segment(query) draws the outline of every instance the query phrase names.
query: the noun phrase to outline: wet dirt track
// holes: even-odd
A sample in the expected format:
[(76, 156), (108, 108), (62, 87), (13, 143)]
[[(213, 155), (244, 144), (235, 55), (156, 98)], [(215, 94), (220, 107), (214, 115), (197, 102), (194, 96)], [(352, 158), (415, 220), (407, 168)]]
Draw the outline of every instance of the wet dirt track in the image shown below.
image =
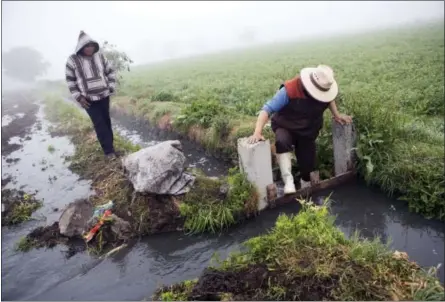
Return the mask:
[[(22, 188), (25, 192), (38, 191), (37, 197), (44, 200), (44, 206), (34, 214), (36, 219), (16, 227), (2, 228), (2, 298), (6, 300), (140, 300), (151, 295), (157, 286), (198, 277), (209, 263), (214, 251), (223, 259), (230, 251), (238, 250), (243, 241), (266, 232), (272, 226), (280, 213), (295, 213), (299, 210), (295, 204), (268, 211), (220, 236), (205, 235), (192, 237), (179, 233), (157, 235), (137, 241), (110, 258), (98, 260), (83, 252), (67, 259), (63, 252), (67, 248), (58, 246), (50, 250), (33, 250), (26, 254), (15, 252), (14, 247), (19, 238), (37, 226), (49, 224), (57, 220), (64, 206), (73, 200), (90, 195), (89, 181), (81, 180), (68, 170), (65, 158), (73, 153), (74, 148), (66, 137), (51, 137), (47, 131), (48, 123), (44, 118), (41, 108), (37, 105), (35, 120), (30, 127), (33, 117), (26, 117), (27, 122), (20, 124), (29, 130), (15, 129), (7, 142), (19, 144), (19, 148), (6, 154), (2, 153), (2, 180), (11, 177), (6, 188)], [(435, 266), (444, 260), (444, 223), (428, 221), (417, 215), (408, 212), (404, 204), (393, 201), (361, 184), (350, 184), (334, 190), (331, 212), (337, 215), (337, 224), (348, 235), (358, 227), (366, 237), (381, 236), (385, 241), (391, 236), (393, 249), (409, 252), (410, 258), (425, 266)], [(114, 125), (119, 133), (145, 146), (162, 139), (143, 126), (124, 120), (118, 121), (115, 116)], [(212, 176), (223, 175), (228, 167), (195, 148), (185, 149), (191, 164), (201, 168)], [(18, 103), (5, 98), (2, 102), (2, 118), (6, 115), (20, 119), (20, 113), (32, 114), (34, 105), (23, 101)], [(440, 279), (444, 282), (443, 267), (440, 271)], [(54, 153), (48, 150), (49, 144), (55, 148)], [(331, 192), (319, 193), (324, 197)]]

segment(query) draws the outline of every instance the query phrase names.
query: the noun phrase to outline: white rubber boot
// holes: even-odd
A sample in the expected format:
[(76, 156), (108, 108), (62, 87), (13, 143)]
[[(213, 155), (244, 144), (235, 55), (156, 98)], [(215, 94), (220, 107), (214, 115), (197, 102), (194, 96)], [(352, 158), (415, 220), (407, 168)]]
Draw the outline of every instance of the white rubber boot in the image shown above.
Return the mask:
[(288, 153), (277, 154), (277, 161), (279, 165), (281, 174), (283, 180), (285, 185), (284, 188), (284, 194), (291, 194), (296, 193), (296, 189), (294, 183), (294, 179), (292, 174), (291, 157), (292, 152), (288, 152)]

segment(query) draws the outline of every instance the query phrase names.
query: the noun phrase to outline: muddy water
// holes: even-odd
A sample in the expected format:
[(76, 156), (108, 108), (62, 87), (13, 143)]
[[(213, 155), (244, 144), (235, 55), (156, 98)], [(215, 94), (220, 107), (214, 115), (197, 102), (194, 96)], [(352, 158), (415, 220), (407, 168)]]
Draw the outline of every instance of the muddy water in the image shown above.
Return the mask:
[[(14, 180), (12, 184), (8, 184), (7, 188), (26, 186), (26, 191), (32, 192), (37, 191), (36, 198), (44, 201), (44, 205), (40, 210), (36, 212), (36, 215), (45, 219), (47, 223), (51, 224), (59, 218), (60, 212), (67, 203), (90, 194), (90, 182), (86, 180), (79, 180), (78, 176), (67, 169), (68, 164), (64, 161), (66, 157), (74, 154), (74, 147), (68, 138), (64, 137), (51, 137), (48, 132), (49, 123), (44, 118), (43, 109), (41, 106), (37, 114), (37, 121), (31, 130), (31, 139), (23, 140), (17, 137), (10, 138), (10, 141), (22, 144), (22, 148), (12, 153), (7, 157), (2, 157), (2, 177), (12, 176)], [(7, 163), (7, 158), (20, 160), (14, 163)]]
[[(60, 212), (54, 212), (54, 207), (62, 207), (76, 198), (86, 196), (90, 193), (87, 181), (81, 181), (67, 170), (63, 157), (73, 152), (73, 147), (66, 138), (51, 138), (46, 131), (47, 124), (39, 110), (37, 122), (41, 122), (41, 130), (33, 129), (30, 140), (22, 142), (22, 148), (2, 159), (2, 179), (7, 173), (16, 179), (7, 186), (17, 188), (24, 186), (24, 191), (39, 190), (38, 196), (45, 199), (45, 206), (36, 215), (37, 220), (12, 228), (2, 228), (2, 299), (7, 300), (139, 300), (152, 294), (157, 286), (197, 277), (208, 264), (216, 251), (223, 258), (231, 251), (240, 249), (240, 244), (247, 239), (264, 233), (271, 228), (280, 213), (298, 213), (298, 206), (294, 204), (268, 211), (220, 236), (203, 235), (191, 237), (180, 233), (164, 234), (140, 240), (111, 257), (99, 260), (82, 253), (66, 259), (63, 246), (49, 250), (33, 250), (26, 254), (14, 252), (14, 243), (22, 236), (38, 225), (47, 223), (57, 218)], [(379, 236), (386, 240), (391, 236), (394, 249), (408, 252), (411, 258), (425, 266), (434, 266), (444, 261), (444, 223), (428, 221), (417, 215), (409, 213), (403, 204), (393, 201), (361, 184), (357, 183), (338, 188), (333, 192), (331, 212), (338, 216), (337, 224), (347, 235), (357, 228), (367, 237)], [(122, 121), (116, 127), (117, 131), (144, 145), (164, 138), (153, 137), (153, 133)], [(198, 165), (202, 157), (209, 162), (200, 164), (212, 175), (226, 170), (227, 166), (204, 155), (194, 147), (185, 152), (190, 155), (190, 163)], [(6, 158), (19, 158), (19, 162), (6, 164)], [(55, 153), (48, 152), (49, 143), (55, 147)], [(440, 279), (444, 283), (444, 270), (440, 269)], [(320, 197), (326, 196), (330, 192), (323, 192)], [(40, 165), (45, 159), (47, 164)]]
[(189, 167), (201, 169), (208, 176), (216, 176), (226, 175), (230, 166), (229, 162), (221, 160), (206, 154), (205, 150), (195, 143), (183, 139), (178, 135), (173, 133), (151, 128), (147, 122), (141, 120), (128, 117), (123, 115), (119, 115), (115, 113), (113, 116), (113, 123), (118, 133), (127, 138), (134, 143), (146, 147), (153, 145), (161, 141), (168, 140), (180, 140), (182, 145), (183, 151), (187, 159), (187, 163)]

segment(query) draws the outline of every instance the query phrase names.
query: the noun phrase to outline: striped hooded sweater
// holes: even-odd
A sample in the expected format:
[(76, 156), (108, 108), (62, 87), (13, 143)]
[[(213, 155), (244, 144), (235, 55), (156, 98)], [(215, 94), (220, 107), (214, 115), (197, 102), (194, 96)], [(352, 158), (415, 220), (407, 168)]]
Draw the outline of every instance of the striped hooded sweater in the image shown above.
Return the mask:
[[(116, 82), (116, 74), (114, 69), (110, 63), (99, 49), (99, 44), (85, 33), (81, 31), (79, 36), (77, 45), (75, 49), (75, 53), (68, 58), (66, 65), (66, 81), (71, 94), (75, 100), (79, 101), (82, 96), (91, 101), (97, 101), (109, 96), (115, 92)], [(96, 48), (94, 54), (90, 57), (83, 56), (81, 53), (82, 48), (89, 43), (95, 44)]]

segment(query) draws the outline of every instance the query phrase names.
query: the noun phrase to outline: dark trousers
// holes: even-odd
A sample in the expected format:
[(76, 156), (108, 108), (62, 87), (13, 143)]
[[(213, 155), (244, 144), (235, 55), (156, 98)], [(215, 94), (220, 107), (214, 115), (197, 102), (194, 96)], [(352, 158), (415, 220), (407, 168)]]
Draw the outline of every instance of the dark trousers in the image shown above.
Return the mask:
[(98, 101), (89, 101), (90, 107), (86, 110), (92, 121), (99, 142), (105, 154), (109, 154), (114, 153), (113, 140), (113, 132), (111, 122), (109, 106), (110, 106), (110, 99), (111, 98), (107, 97)]
[(316, 162), (316, 144), (315, 139), (303, 137), (297, 135), (283, 128), (275, 128), (276, 143), (275, 141), (276, 149), (276, 153), (280, 154), (294, 151), (293, 147), (295, 147), (295, 153), (300, 170), (301, 178), (305, 181), (310, 181), (310, 173), (315, 170)]

